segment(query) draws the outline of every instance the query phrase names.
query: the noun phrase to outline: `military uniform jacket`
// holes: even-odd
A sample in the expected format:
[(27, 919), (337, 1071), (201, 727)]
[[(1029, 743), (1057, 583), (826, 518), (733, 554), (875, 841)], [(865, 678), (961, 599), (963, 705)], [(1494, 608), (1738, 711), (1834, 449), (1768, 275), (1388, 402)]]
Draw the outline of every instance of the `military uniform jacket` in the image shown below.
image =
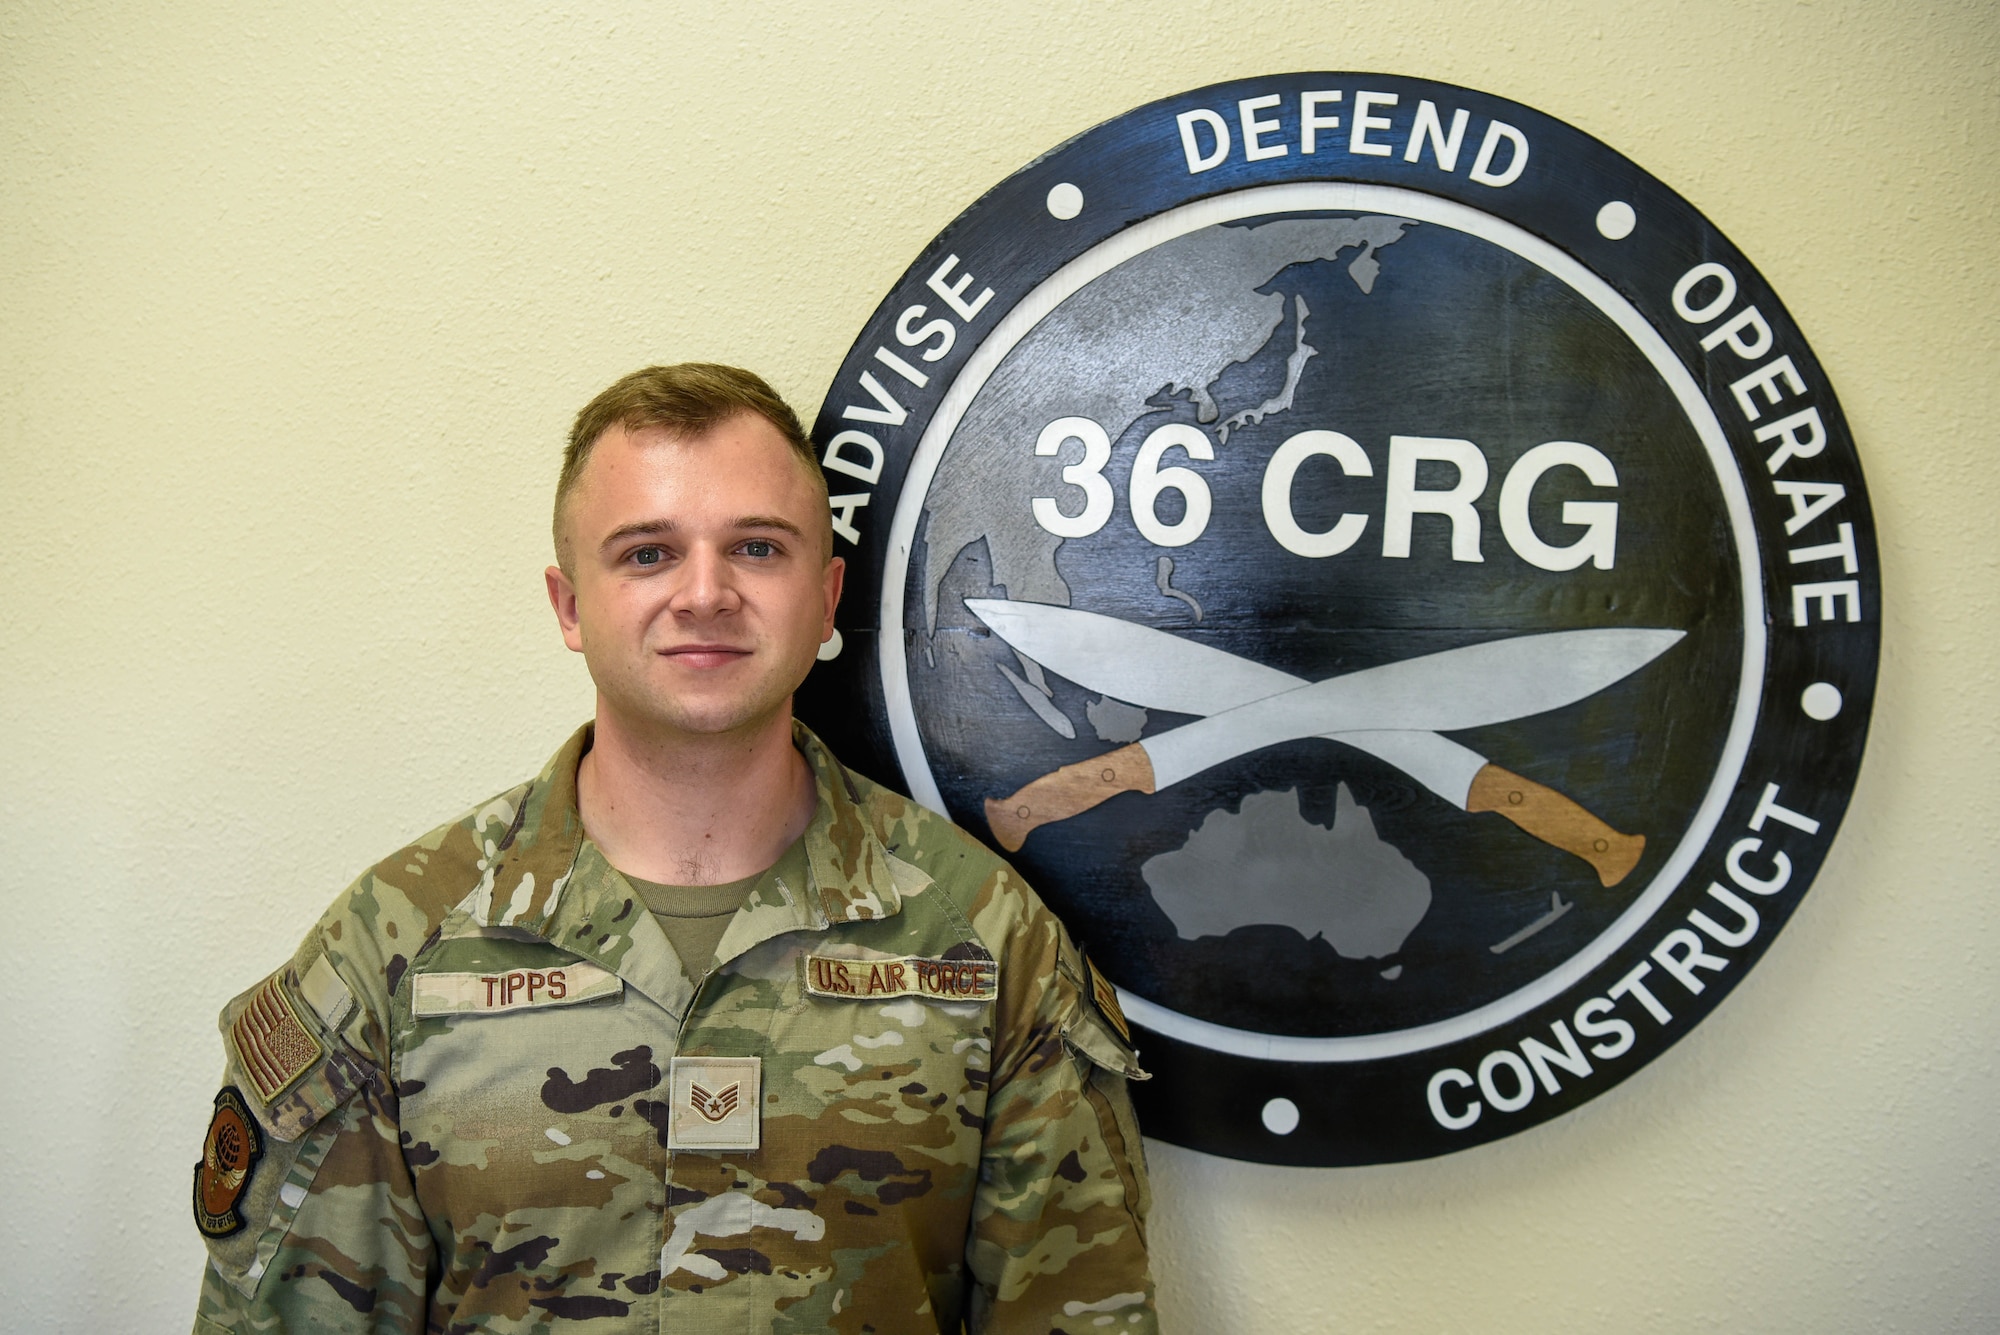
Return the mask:
[(1142, 1073), (1059, 922), (1009, 867), (942, 818), (847, 771), (801, 726), (796, 741), (817, 775), (819, 809), (805, 837), (809, 884), (767, 878), (729, 924), (712, 971), (691, 976), (650, 914), (582, 833), (574, 782), (590, 729), (575, 735), (535, 781), (504, 793), (381, 862), (341, 895), (288, 964), (223, 1010), (227, 1069), (194, 1183), (194, 1213), (211, 1251), (194, 1330), (241, 1332), (1091, 1331), (1155, 1330), (1145, 1245), (1146, 1178), (1124, 1081)]

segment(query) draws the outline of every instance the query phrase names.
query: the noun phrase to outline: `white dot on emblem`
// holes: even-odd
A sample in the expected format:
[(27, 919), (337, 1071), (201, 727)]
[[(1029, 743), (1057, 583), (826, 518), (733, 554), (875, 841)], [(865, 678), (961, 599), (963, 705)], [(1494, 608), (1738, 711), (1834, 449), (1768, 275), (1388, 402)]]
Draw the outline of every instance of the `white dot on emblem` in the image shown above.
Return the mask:
[(1301, 1120), (1298, 1106), (1289, 1099), (1280, 1097), (1267, 1101), (1262, 1110), (1261, 1119), (1266, 1129), (1277, 1135), (1290, 1135), (1298, 1126)]
[(1632, 233), (1636, 225), (1636, 213), (1631, 205), (1623, 201), (1614, 200), (1602, 206), (1596, 216), (1596, 227), (1605, 238), (1621, 241)]
[(1083, 195), (1079, 187), (1067, 182), (1056, 184), (1048, 193), (1045, 206), (1056, 219), (1069, 220), (1079, 215), (1083, 205)]
[(830, 661), (839, 655), (843, 647), (843, 639), (840, 631), (836, 628), (829, 639), (820, 645), (816, 653), (816, 658), (820, 661)]
[(1801, 708), (1811, 718), (1818, 721), (1826, 721), (1838, 716), (1843, 704), (1843, 698), (1838, 688), (1827, 682), (1815, 682), (1804, 690), (1801, 697)]

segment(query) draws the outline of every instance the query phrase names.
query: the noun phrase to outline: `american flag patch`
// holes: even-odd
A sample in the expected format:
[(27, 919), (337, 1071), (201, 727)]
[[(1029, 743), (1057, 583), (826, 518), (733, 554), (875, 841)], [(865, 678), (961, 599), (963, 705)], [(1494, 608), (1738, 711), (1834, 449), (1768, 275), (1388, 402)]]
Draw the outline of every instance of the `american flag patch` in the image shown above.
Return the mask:
[(267, 1104), (301, 1077), (324, 1053), (325, 1049), (301, 1021), (275, 973), (254, 990), (249, 1001), (231, 1026), (231, 1037), (242, 1067), (261, 1101)]
[(1100, 1012), (1127, 1044), (1131, 1044), (1131, 1034), (1114, 986), (1098, 970), (1093, 962), (1086, 955), (1084, 961), (1092, 996)]

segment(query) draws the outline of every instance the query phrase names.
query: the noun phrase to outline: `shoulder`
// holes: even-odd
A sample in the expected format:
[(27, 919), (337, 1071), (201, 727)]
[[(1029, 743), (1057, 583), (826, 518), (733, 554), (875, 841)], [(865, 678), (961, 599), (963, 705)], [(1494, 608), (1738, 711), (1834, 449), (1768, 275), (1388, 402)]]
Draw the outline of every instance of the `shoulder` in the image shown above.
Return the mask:
[(835, 763), (846, 782), (847, 793), (889, 855), (914, 867), (931, 881), (926, 894), (943, 893), (965, 916), (1021, 991), (1007, 1010), (1037, 1013), (1093, 1064), (1121, 1075), (1144, 1079), (1114, 988), (1086, 957), (1058, 917), (1012, 865), (954, 822), (904, 796)]
[[(525, 784), (425, 834), (361, 875), (333, 901), (288, 960), (223, 1006), (220, 1022), (225, 1048), (224, 1085), (277, 1143), (290, 1146), (371, 1081), (389, 1061), (389, 1003), (411, 959), (477, 882), (481, 834), (500, 810), (512, 810), (505, 799), (528, 789)], [(202, 1224), (212, 1238), (226, 1236), (236, 1228), (224, 1211)]]
[(410, 963), (456, 911), (489, 918), (497, 905), (510, 923), (519, 914), (545, 912), (558, 893), (582, 838), (574, 800), (576, 766), (591, 737), (587, 726), (572, 735), (534, 778), (491, 796), (376, 862), (335, 899), (301, 948), (298, 964), (309, 964), (312, 952), (322, 951), (363, 1006), (383, 1016)]
[(851, 794), (875, 836), (892, 855), (918, 866), (938, 884), (978, 883), (998, 876), (1019, 879), (1019, 873), (1003, 858), (951, 820), (890, 788), (842, 767), (851, 784)]
[[(484, 802), (419, 837), (365, 871), (334, 899), (304, 936), (289, 960), (224, 1006), (220, 1021), (233, 1061), (264, 1104), (271, 1103), (277, 1090), (294, 1084), (306, 1061), (344, 1052), (365, 1065), (381, 1066), (390, 1059), (389, 1022), (393, 999), (412, 960), (436, 937), (442, 923), (486, 881), (491, 854), (533, 785), (523, 784)], [(302, 1117), (292, 1134), (321, 1117), (339, 1099), (329, 1098), (295, 1110)], [(342, 1096), (357, 1080), (342, 1081)]]
[[(378, 1063), (388, 1060), (388, 1024), (394, 999), (411, 964), (455, 912), (493, 894), (497, 879), (536, 842), (536, 826), (544, 813), (564, 810), (562, 794), (551, 796), (548, 770), (540, 776), (491, 796), (383, 857), (340, 892), (304, 936), (291, 958), (223, 1009), (223, 1026), (239, 1056), (254, 1034), (242, 1015), (259, 1010), (281, 1016), (290, 1011), (306, 1029), (319, 1029), (316, 1043), (295, 1042), (297, 1050), (338, 1046), (327, 1042), (336, 1034), (366, 1060)], [(310, 1009), (322, 1024), (314, 1027), (305, 1017)], [(515, 871), (508, 881), (525, 878)]]
[(320, 948), (330, 957), (350, 985), (383, 1000), (396, 990), (409, 961), (439, 929), (448, 916), (486, 883), (510, 844), (519, 836), (534, 784), (525, 782), (478, 803), (453, 820), (441, 824), (376, 862), (336, 897), (320, 919), (303, 949)]
[[(918, 872), (916, 895), (905, 892), (904, 913), (937, 897), (949, 902), (1001, 967), (1003, 1015), (1042, 1034), (1059, 1034), (1077, 1047), (1076, 1038), (1101, 1011), (1090, 983), (1097, 977), (1056, 914), (1012, 865), (951, 820), (884, 786), (839, 765), (845, 796), (889, 858)], [(1138, 1072), (1120, 1022), (1117, 1039), (1088, 1045), (1097, 1064)]]
[(836, 762), (848, 796), (865, 827), (889, 857), (914, 869), (929, 883), (924, 894), (942, 894), (992, 946), (1011, 939), (1017, 950), (1023, 933), (1045, 938), (1051, 950), (1061, 932), (1059, 921), (1016, 868), (955, 822), (884, 785), (875, 782)]

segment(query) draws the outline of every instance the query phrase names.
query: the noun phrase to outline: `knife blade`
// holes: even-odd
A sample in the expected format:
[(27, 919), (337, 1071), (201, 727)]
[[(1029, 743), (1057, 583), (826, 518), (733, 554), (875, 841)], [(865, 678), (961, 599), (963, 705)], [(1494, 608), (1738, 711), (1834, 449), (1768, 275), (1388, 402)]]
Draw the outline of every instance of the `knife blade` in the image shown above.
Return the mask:
[[(1683, 636), (1683, 631), (1615, 628), (1550, 633), (1449, 650), (1308, 685), (1282, 671), (1136, 623), (1053, 605), (971, 598), (966, 605), (1012, 647), (1082, 686), (1153, 708), (1208, 715), (1216, 726), (1189, 725), (1038, 779), (1010, 798), (986, 802), (989, 823), (1005, 848), (1016, 850), (1035, 827), (1088, 809), (1119, 791), (1153, 792), (1250, 749), (1318, 733), (1379, 756), (1464, 811), (1498, 811), (1526, 832), (1589, 862), (1607, 887), (1629, 875), (1644, 848), (1644, 837), (1621, 834), (1560, 793), (1508, 771), (1423, 726), (1470, 727), (1545, 711), (1593, 694), (1649, 662)], [(1369, 721), (1386, 717), (1407, 724), (1399, 729), (1340, 727), (1356, 715)], [(1532, 679), (1511, 684), (1492, 675), (1525, 673)]]
[[(1246, 658), (1142, 624), (1067, 607), (992, 599), (967, 599), (964, 604), (1005, 642), (1054, 672), (1088, 689), (1147, 708), (1203, 716), (1308, 684), (1304, 679)], [(1464, 810), (1470, 786), (1487, 758), (1431, 731), (1369, 731), (1325, 734), (1331, 739), (1363, 750), (1404, 771), (1443, 799)]]
[[(1306, 684), (1304, 679), (1158, 629), (1096, 613), (1044, 604), (970, 598), (965, 604), (1001, 638), (1031, 658), (1030, 647), (1047, 656), (1042, 665), (1087, 688), (1151, 708), (1203, 715)], [(1589, 862), (1607, 888), (1633, 871), (1644, 849), (1645, 837), (1621, 833), (1569, 798), (1494, 764), (1478, 752), (1431, 731), (1331, 732), (1323, 736), (1377, 756), (1461, 810), (1499, 812), (1527, 834)], [(1009, 851), (1019, 848), (1028, 831), (1019, 825), (1027, 813), (990, 799), (985, 805), (990, 827)]]

